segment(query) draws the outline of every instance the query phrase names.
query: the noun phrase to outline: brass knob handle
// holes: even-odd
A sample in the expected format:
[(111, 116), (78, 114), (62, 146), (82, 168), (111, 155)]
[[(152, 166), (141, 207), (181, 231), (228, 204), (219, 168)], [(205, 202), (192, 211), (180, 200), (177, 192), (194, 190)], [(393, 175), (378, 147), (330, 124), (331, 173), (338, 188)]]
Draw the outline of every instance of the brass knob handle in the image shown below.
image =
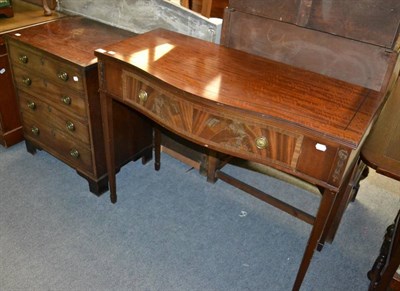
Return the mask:
[(28, 108), (30, 108), (32, 110), (36, 110), (36, 104), (32, 101), (28, 101), (27, 104)]
[(148, 97), (148, 93), (144, 90), (142, 88), (139, 92), (138, 97), (141, 100), (139, 101), (146, 102)]
[(23, 55), (19, 57), (19, 61), (24, 64), (28, 63), (29, 60), (27, 56), (25, 55)]
[(70, 105), (72, 100), (71, 99), (69, 96), (62, 96), (62, 97), (61, 99), (64, 104), (69, 105)]
[(36, 126), (34, 126), (31, 128), (31, 132), (35, 135), (38, 136), (40, 133), (39, 127), (38, 129)]
[(70, 131), (75, 131), (75, 126), (73, 122), (69, 121), (67, 121), (66, 124), (67, 129)]
[(58, 78), (62, 80), (63, 81), (67, 81), (69, 78), (68, 73), (64, 72), (59, 72), (58, 74)]
[(32, 80), (28, 77), (23, 77), (22, 81), (26, 86), (30, 86), (32, 84)]
[(256, 147), (259, 149), (264, 149), (268, 147), (268, 141), (266, 137), (262, 136), (263, 137), (258, 137), (256, 140)]
[(79, 158), (80, 155), (78, 150), (74, 149), (72, 149), (70, 150), (70, 154), (73, 158), (77, 158), (75, 159)]

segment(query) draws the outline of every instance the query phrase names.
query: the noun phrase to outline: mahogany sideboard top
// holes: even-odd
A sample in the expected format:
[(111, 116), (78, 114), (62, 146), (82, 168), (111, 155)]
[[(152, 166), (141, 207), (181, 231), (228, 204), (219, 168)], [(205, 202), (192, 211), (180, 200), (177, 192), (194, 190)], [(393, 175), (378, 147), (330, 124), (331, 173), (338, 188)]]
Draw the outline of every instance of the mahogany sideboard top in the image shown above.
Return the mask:
[[(313, 225), (309, 239), (293, 289), (298, 290), (305, 275), (315, 249), (324, 243), (329, 227), (337, 212), (336, 206), (346, 197), (350, 177), (356, 164), (360, 148), (385, 100), (386, 93), (350, 83), (300, 68), (162, 29), (158, 29), (96, 50), (99, 64), (100, 93), (111, 201), (116, 202), (115, 155), (117, 143), (114, 139), (116, 132), (113, 128), (113, 102), (122, 103), (141, 113), (157, 124), (155, 134), (156, 170), (158, 166), (159, 126), (183, 138), (208, 149), (207, 179), (218, 178), (235, 186)], [(312, 216), (273, 198), (224, 173), (218, 167), (218, 156), (222, 154), (261, 163), (286, 172), (320, 187), (322, 197), (316, 217)], [(398, 55), (387, 52), (388, 64)], [(129, 138), (140, 139), (140, 134), (134, 134)], [(388, 80), (392, 78), (389, 71), (384, 78)]]
[[(384, 96), (379, 92), (288, 65), (213, 44), (165, 30), (160, 29), (106, 47), (102, 58), (108, 59), (112, 58), (124, 64), (128, 64), (150, 77), (158, 79), (166, 85), (180, 90), (189, 98), (193, 98), (206, 106), (212, 103), (219, 106), (221, 111), (227, 109), (246, 112), (277, 126), (339, 143), (354, 149), (358, 147), (371, 122), (384, 100)], [(100, 49), (95, 54), (100, 55)], [(113, 51), (112, 55), (106, 51)]]

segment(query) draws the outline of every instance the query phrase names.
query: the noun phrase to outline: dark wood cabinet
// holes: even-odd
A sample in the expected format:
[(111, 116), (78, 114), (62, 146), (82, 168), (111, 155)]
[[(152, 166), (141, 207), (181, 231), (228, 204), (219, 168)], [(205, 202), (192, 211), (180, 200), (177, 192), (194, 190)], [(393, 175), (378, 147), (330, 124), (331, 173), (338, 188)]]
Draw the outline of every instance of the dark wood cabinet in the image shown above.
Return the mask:
[(10, 69), (7, 52), (4, 42), (0, 35), (0, 85), (1, 89), (0, 96), (0, 144), (6, 147), (10, 146), (19, 142), (23, 139), (22, 130), (18, 112), (18, 107), (13, 85), (12, 84), (12, 77), (10, 71)]
[(3, 36), (8, 33), (40, 23), (52, 21), (63, 16), (61, 13), (55, 13), (51, 16), (44, 16), (42, 7), (19, 0), (14, 0), (13, 5), (14, 17), (10, 18), (0, 18), (0, 104), (0, 145), (7, 147), (11, 146), (23, 140), (22, 126), (21, 125), (18, 109), (18, 105), (15, 94), (7, 51)]
[[(98, 79), (97, 60), (94, 54), (94, 50), (133, 35), (133, 33), (122, 30), (80, 17), (66, 17), (57, 21), (21, 30), (14, 34), (9, 34), (6, 39), (13, 72), (14, 82), (17, 92), (24, 135), (28, 151), (33, 154), (39, 149), (43, 149), (72, 167), (89, 182), (90, 191), (99, 195), (108, 189), (104, 151), (104, 146), (98, 90)], [(148, 146), (151, 156), (151, 135), (144, 135), (143, 140), (123, 145), (127, 149), (119, 156), (118, 165), (139, 157)], [(127, 109), (116, 104), (114, 108), (117, 112), (115, 126), (123, 131), (132, 129), (129, 122), (125, 120), (126, 124), (118, 123), (118, 117), (126, 115)], [(136, 119), (135, 115), (129, 119)]]

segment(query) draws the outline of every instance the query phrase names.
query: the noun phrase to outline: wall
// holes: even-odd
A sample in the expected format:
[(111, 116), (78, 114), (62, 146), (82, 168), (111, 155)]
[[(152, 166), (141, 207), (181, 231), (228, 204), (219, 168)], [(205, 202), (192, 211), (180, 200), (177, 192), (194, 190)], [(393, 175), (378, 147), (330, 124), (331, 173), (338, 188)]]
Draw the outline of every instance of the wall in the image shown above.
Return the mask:
[(138, 33), (143, 33), (160, 27), (179, 32), (184, 34), (211, 41), (219, 42), (218, 35), (218, 28), (213, 22), (202, 16), (172, 3), (161, 0), (58, 0), (58, 10), (66, 13), (82, 15), (89, 18)]

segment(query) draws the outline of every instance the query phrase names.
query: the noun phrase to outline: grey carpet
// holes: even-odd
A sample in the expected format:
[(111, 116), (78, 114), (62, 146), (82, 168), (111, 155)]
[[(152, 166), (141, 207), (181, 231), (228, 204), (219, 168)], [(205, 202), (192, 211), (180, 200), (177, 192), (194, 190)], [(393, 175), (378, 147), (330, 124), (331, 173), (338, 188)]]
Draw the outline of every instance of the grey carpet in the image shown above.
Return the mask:
[[(109, 202), (108, 193), (98, 198), (89, 192), (86, 181), (73, 170), (45, 152), (39, 152), (34, 156), (27, 153), (23, 142), (8, 149), (0, 148), (0, 291), (29, 290), (210, 290), (291, 290), (310, 231), (310, 226), (220, 181), (215, 184), (208, 184), (204, 178), (184, 164), (164, 154), (160, 172), (154, 172), (152, 164), (130, 163), (117, 175), (118, 202), (115, 206)], [(303, 284), (302, 290), (366, 290), (369, 283), (366, 274), (378, 253), (385, 227), (392, 222), (399, 207), (399, 183), (373, 173), (363, 183), (357, 199), (347, 210), (333, 245), (327, 244), (321, 252), (316, 252)], [(250, 183), (315, 213), (319, 197), (274, 179), (252, 173), (230, 166), (227, 171), (239, 175)]]

